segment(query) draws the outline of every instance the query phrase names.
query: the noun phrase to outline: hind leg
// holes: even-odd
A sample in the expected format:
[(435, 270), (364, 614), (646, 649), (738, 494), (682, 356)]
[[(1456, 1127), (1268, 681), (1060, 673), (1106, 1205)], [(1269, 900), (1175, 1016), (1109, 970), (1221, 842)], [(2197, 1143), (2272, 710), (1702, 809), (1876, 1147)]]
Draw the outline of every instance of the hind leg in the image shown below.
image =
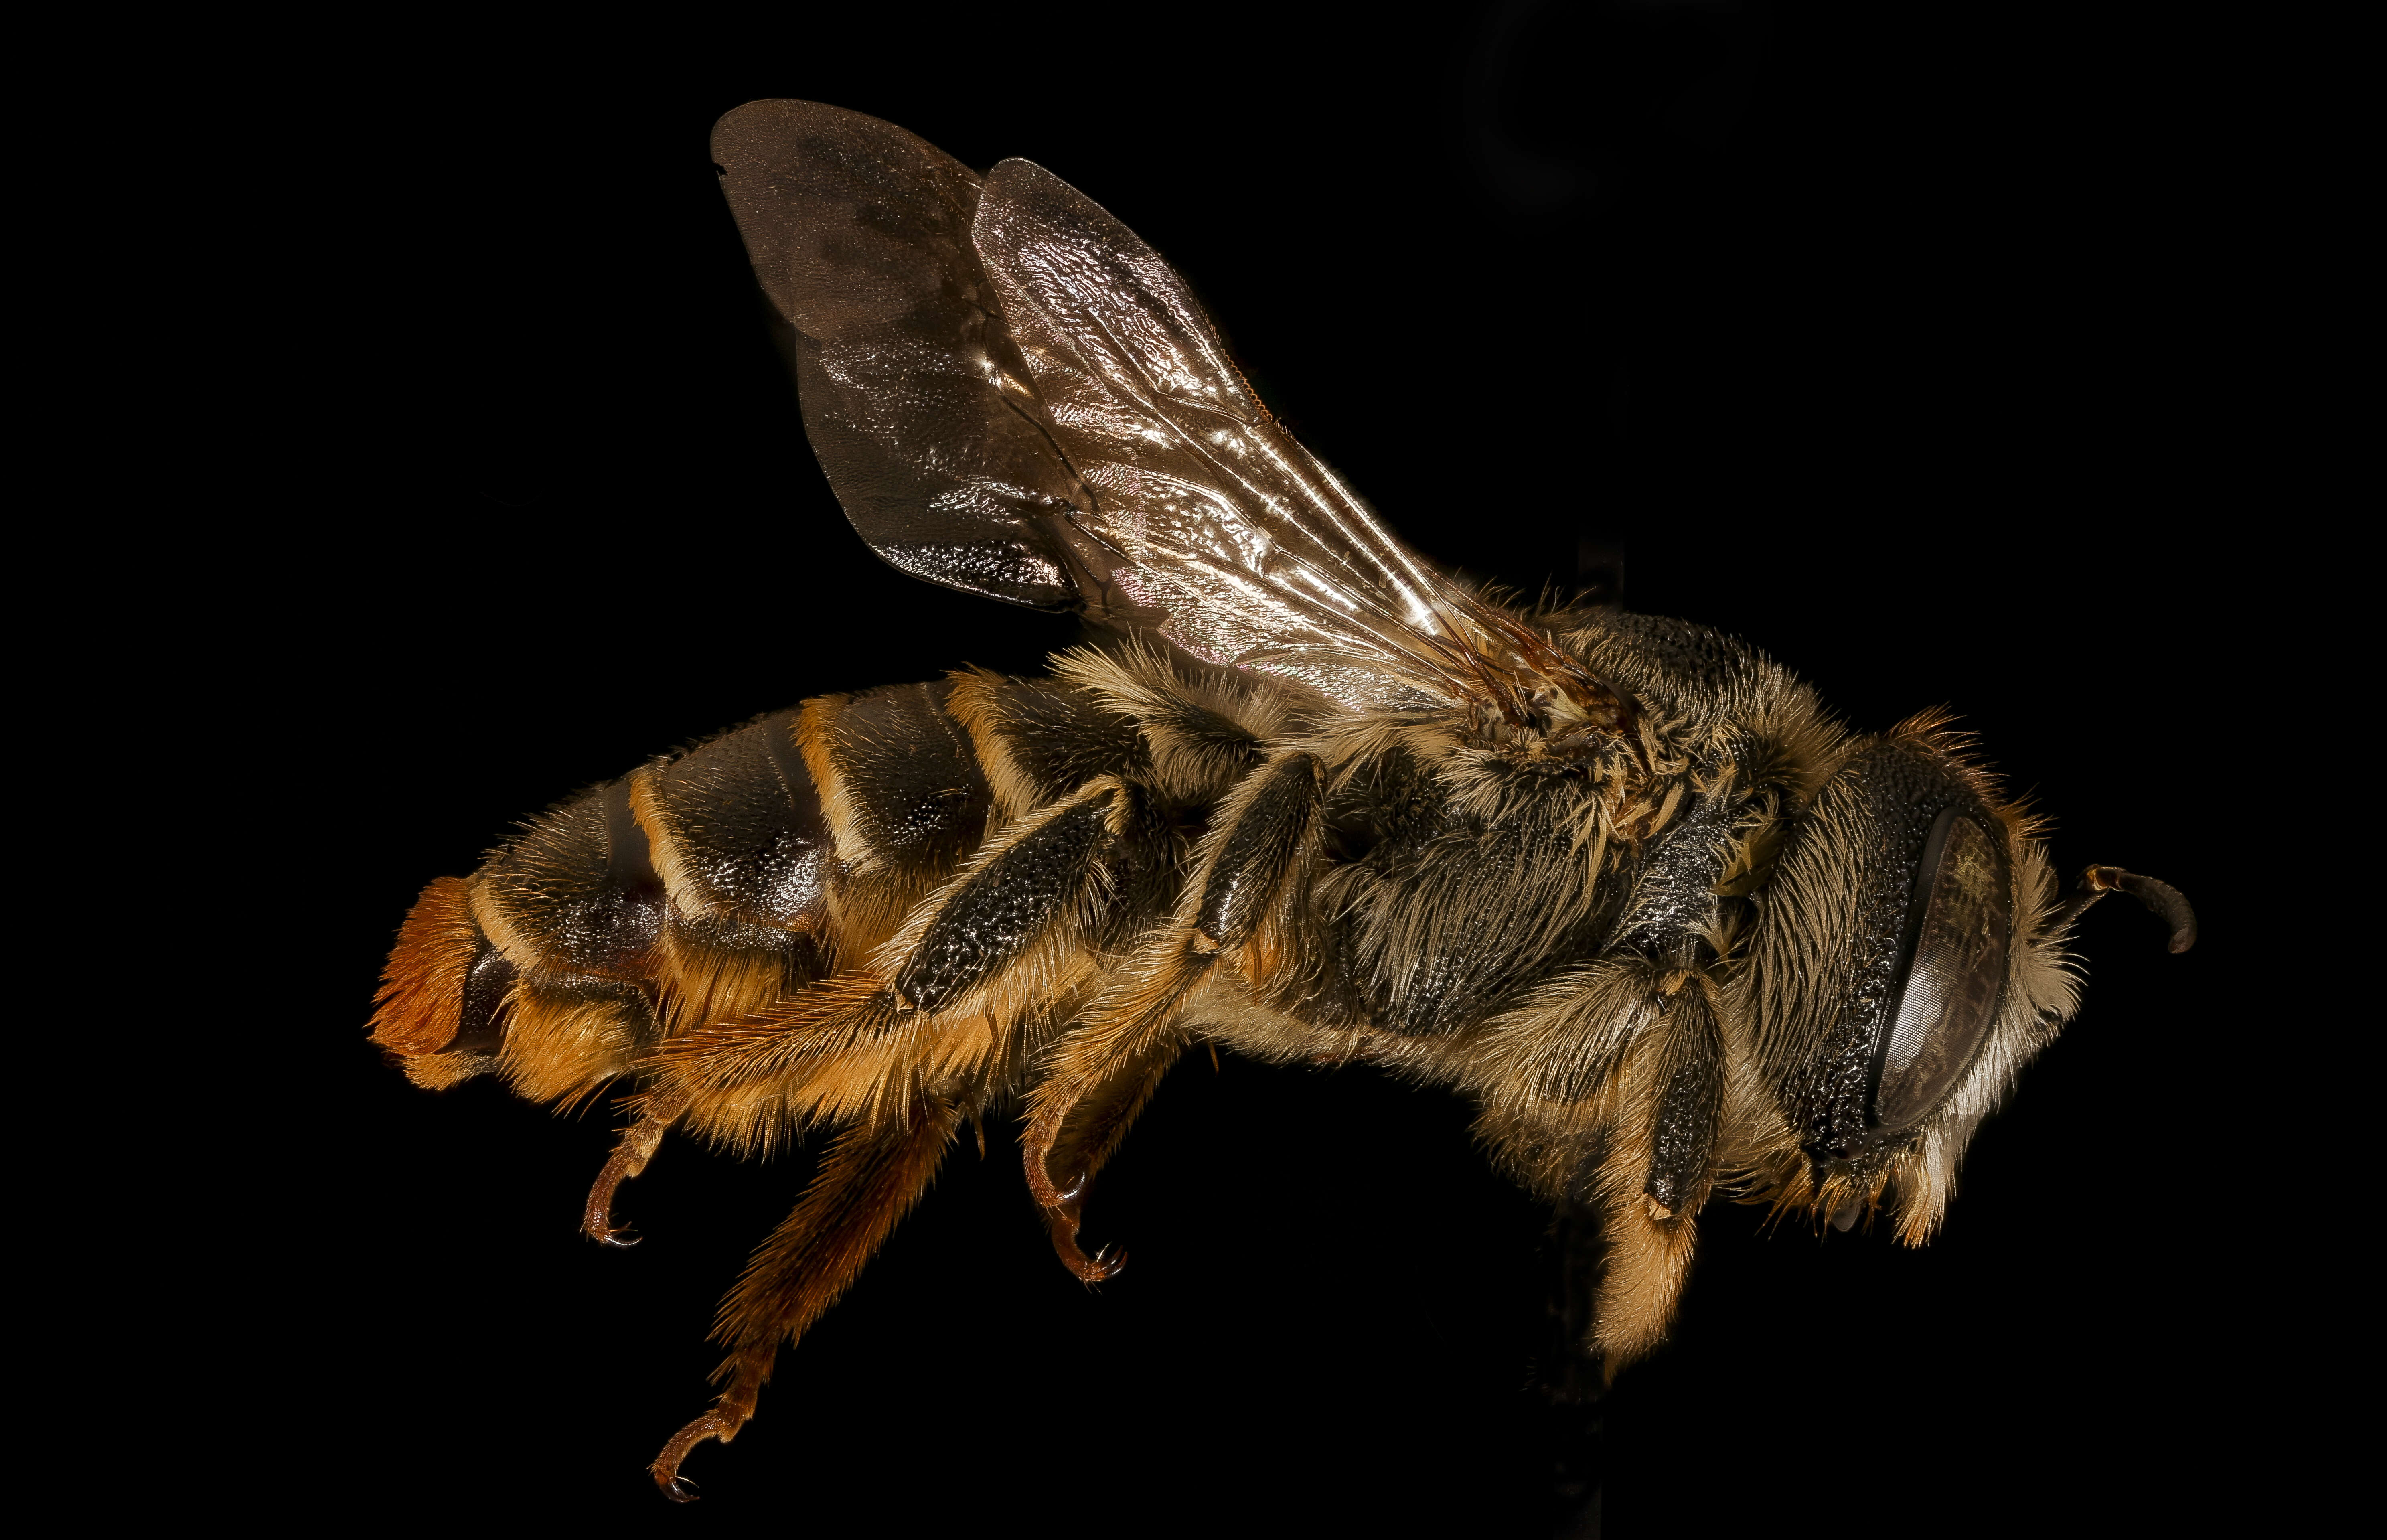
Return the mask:
[(640, 1100), (640, 1119), (623, 1130), (613, 1152), (592, 1186), (584, 1210), (583, 1231), (607, 1246), (625, 1248), (638, 1244), (639, 1237), (625, 1227), (615, 1227), (611, 1209), (620, 1184), (641, 1174), (666, 1133), (686, 1109), (692, 1097), (685, 1088), (672, 1088)]
[(962, 1120), (959, 1108), (939, 1097), (914, 1105), (907, 1123), (887, 1128), (857, 1126), (840, 1134), (797, 1207), (758, 1251), (722, 1306), (714, 1336), (733, 1350), (714, 1376), (729, 1380), (713, 1409), (688, 1423), (670, 1439), (650, 1469), (660, 1489), (676, 1501), (694, 1500), (679, 1478), (679, 1467), (695, 1445), (709, 1437), (727, 1444), (751, 1417), (780, 1345), (795, 1342), (848, 1287), (895, 1225), (924, 1193)]

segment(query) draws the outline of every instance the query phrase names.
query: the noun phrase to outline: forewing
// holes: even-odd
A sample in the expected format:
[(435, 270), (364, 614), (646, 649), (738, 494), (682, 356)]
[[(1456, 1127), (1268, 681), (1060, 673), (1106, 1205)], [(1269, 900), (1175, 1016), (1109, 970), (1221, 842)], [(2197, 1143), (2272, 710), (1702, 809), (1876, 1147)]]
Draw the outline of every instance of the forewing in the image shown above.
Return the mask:
[(969, 236), (980, 180), (961, 164), (902, 129), (858, 113), (800, 101), (760, 101), (736, 109), (715, 125), (711, 149), (758, 279), (781, 321), (780, 336), (796, 373), (807, 434), (831, 486), (858, 533), (895, 567), (947, 586), (1040, 608), (1075, 605), (1085, 584), (1066, 515), (1092, 505), (1064, 456), (1042, 430), (1021, 364), (1009, 346)]
[(1216, 333), (1178, 274), (1117, 219), (1042, 168), (1009, 159), (988, 177), (971, 231), (1009, 334), (1041, 401), (1045, 429), (1092, 498), (1072, 513), (1075, 525), (1118, 560), (1101, 576), (1118, 606), (1155, 616), (1159, 632), (1199, 658), (1291, 675), (1354, 706), (1454, 697), (1452, 648), (1459, 643), (1458, 595), (1393, 538), (1360, 500), (1270, 417), (1228, 359)]
[(1110, 214), (1036, 165), (1006, 160), (984, 181), (908, 132), (821, 104), (766, 100), (738, 108), (716, 125), (713, 151), (756, 272), (781, 322), (812, 444), (850, 520), (892, 565), (947, 586), (1037, 607), (1079, 607), (1099, 624), (1157, 633), (1200, 660), (1294, 678), (1350, 707), (1528, 700), (1540, 671), (1560, 660), (1540, 641), (1437, 576), (1397, 543), (1359, 499), (1269, 416), (1233, 366), (1181, 278)]

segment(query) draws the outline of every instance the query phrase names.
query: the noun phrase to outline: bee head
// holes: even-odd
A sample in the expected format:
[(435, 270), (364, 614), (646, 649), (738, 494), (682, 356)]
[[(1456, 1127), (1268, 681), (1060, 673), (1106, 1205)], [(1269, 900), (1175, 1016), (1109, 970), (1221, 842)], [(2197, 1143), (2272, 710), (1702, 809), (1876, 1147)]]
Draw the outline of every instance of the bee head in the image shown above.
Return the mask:
[(2000, 798), (1992, 782), (1935, 719), (1924, 718), (1854, 748), (1787, 832), (1777, 867), (1762, 896), (1737, 991), (1763, 1079), (1787, 1137), (1778, 1185), (1783, 1199), (1830, 1216), (1844, 1230), (1868, 1208), (1888, 1203), (1905, 1239), (1919, 1243), (1937, 1225), (1972, 1129), (2077, 1008), (2077, 978), (2059, 952), (2068, 924), (2032, 819)]

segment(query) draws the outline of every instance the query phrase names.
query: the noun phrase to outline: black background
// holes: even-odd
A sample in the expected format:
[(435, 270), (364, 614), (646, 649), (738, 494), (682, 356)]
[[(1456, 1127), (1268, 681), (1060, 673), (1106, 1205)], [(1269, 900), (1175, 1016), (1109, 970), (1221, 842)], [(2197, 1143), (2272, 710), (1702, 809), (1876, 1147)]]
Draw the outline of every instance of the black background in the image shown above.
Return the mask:
[(1099, 1185), (1091, 1231), (1134, 1254), (1121, 1279), (1090, 1294), (1052, 1261), (1005, 1131), (954, 1155), (927, 1204), (779, 1372), (754, 1425), (688, 1462), (706, 1501), (667, 1511), (641, 1467), (705, 1400), (712, 1304), (802, 1187), (810, 1155), (750, 1167), (674, 1142), (623, 1202), (646, 1244), (608, 1255), (574, 1231), (610, 1119), (558, 1119), (481, 1081), (440, 1097), (411, 1091), (361, 1040), (381, 952), (423, 881), (465, 871), (520, 817), (665, 749), (807, 696), (982, 665), (1029, 670), (1072, 626), (903, 579), (852, 536), (813, 463), (704, 148), (713, 119), (752, 97), (809, 96), (894, 120), (974, 166), (1029, 157), (1106, 205), (1187, 273), (1268, 400), (1429, 557), (1529, 588), (1573, 579), (1581, 540), (1622, 546), (1632, 607), (1724, 625), (1787, 661), (1864, 728), (1945, 702), (2053, 826), (2059, 868), (2109, 861), (2169, 878), (2198, 901), (2206, 940), (2172, 958), (2152, 917), (2110, 904), (2086, 923), (2087, 1007), (1974, 1143), (1945, 1233), (1923, 1253), (1713, 1209), (1672, 1345), (1627, 1373), (1598, 1413), (1608, 1534), (1716, 1533), (1740, 1524), (2001, 1528), (2217, 1497), (2205, 1445), (2246, 1284), (2207, 1217), (2226, 1153), (2247, 913), (2223, 828), (2246, 796), (2231, 626), (2259, 572), (2191, 532), (2230, 511), (2246, 434), (2229, 259), (2213, 227), (2246, 176), (2215, 41), (2171, 28), (1953, 7), (1549, 3), (1307, 30), (1273, 12), (807, 10), (486, 31), (392, 19), (263, 105), (291, 222), (247, 253), (283, 404), (235, 435), (279, 520), (226, 518), (206, 538), (229, 599), (182, 659), (258, 753), (234, 795), (272, 811), (273, 857), (243, 883), (275, 925), (229, 1005), (272, 1114), (191, 1269), (239, 1291), (213, 1377), (282, 1404), (237, 1462), (316, 1512), (788, 1526), (1534, 1535), (1555, 1524), (1553, 1422), (1529, 1386), (1545, 1335), (1544, 1213), (1485, 1169), (1459, 1103), (1371, 1076), (1187, 1062)]

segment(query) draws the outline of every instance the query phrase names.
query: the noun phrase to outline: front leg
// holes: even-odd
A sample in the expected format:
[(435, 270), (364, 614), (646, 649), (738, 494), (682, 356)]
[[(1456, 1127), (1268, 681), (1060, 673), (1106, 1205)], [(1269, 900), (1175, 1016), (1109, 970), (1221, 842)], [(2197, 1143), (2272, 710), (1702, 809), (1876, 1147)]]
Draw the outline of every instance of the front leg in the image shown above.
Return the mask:
[(1483, 1058), (1491, 1068), (1483, 1131), (1515, 1176), (1598, 1235), (1599, 1269), (1583, 1347), (1612, 1374), (1661, 1341), (1676, 1307), (1696, 1242), (1696, 1217), (1712, 1193), (1725, 1102), (1724, 1026), (1713, 981), (1698, 969), (1636, 957), (1592, 966), (1536, 991), (1491, 1028)]
[(1606, 1213), (1607, 1257), (1597, 1297), (1591, 1343), (1604, 1361), (1609, 1376), (1661, 1342), (1678, 1304), (1696, 1242), (1696, 1218), (1712, 1193), (1714, 1159), (1721, 1130), (1724, 1083), (1723, 1044), (1713, 987), (1703, 974), (1674, 971), (1661, 978), (1658, 1026), (1628, 1056), (1623, 1069), (1622, 1093), (1600, 1163), (1582, 1181)]

